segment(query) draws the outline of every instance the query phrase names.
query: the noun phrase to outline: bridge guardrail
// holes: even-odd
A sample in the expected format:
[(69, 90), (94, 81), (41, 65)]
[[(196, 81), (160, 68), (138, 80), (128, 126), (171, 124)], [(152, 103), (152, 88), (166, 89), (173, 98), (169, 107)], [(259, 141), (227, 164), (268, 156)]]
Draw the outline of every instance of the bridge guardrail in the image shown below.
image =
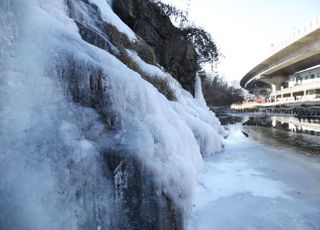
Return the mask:
[(308, 34), (314, 31), (319, 28), (320, 28), (320, 16), (318, 16), (311, 22), (304, 26), (297, 29), (286, 39), (285, 39), (281, 42), (275, 45), (272, 50), (271, 53), (275, 53), (279, 51), (290, 44), (298, 40)]

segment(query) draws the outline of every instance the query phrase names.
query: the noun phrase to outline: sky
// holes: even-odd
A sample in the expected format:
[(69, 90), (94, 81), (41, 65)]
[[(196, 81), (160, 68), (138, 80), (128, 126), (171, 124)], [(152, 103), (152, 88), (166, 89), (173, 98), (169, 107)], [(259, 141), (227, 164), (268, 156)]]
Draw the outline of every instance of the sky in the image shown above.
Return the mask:
[(224, 57), (217, 66), (219, 72), (224, 78), (230, 82), (235, 80), (238, 81), (251, 69), (270, 55), (272, 51), (272, 44), (274, 46), (289, 38), (297, 29), (310, 24), (316, 17), (320, 16), (320, 0), (163, 0), (163, 2), (171, 3), (179, 8), (189, 11), (189, 18), (198, 26), (202, 27), (211, 34), (219, 49)]

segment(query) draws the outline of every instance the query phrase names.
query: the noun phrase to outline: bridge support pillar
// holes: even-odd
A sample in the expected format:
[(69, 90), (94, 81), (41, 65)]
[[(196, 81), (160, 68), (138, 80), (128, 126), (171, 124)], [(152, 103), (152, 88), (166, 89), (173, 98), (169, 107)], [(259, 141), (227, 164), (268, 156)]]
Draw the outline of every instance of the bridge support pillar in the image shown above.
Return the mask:
[(269, 84), (272, 86), (272, 90), (273, 92), (279, 90), (281, 90), (281, 87), (282, 83), (283, 83), (288, 80), (288, 76), (261, 76), (259, 80)]

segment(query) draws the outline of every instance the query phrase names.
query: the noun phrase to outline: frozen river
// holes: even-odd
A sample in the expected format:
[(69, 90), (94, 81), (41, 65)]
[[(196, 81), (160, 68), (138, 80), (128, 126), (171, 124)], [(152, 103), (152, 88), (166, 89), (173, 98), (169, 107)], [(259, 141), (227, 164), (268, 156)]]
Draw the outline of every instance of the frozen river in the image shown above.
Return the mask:
[[(291, 147), (286, 144), (281, 144), (281, 139), (289, 139), (286, 135), (281, 136), (278, 132), (270, 133), (256, 126), (250, 127), (239, 124), (228, 125), (230, 135), (225, 144), (225, 149), (222, 153), (206, 158), (205, 170), (200, 180), (194, 197), (192, 214), (189, 225), (189, 230), (216, 230), (268, 229), (301, 230), (305, 229), (320, 230), (320, 160), (317, 151), (319, 151), (320, 137), (313, 135), (311, 139), (316, 147), (308, 151), (302, 151), (301, 143), (295, 144)], [(242, 132), (243, 130), (250, 135), (246, 137)], [(305, 134), (294, 134), (298, 136)], [(301, 137), (296, 139), (300, 141)]]

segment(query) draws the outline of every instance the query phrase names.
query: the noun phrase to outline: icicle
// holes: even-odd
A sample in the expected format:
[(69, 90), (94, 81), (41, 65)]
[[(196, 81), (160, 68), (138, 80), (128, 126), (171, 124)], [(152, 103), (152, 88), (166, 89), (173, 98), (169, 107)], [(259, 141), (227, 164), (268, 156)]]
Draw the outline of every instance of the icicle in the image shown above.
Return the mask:
[(198, 101), (201, 106), (207, 108), (207, 105), (203, 95), (202, 89), (201, 80), (199, 76), (198, 72), (196, 73), (195, 82), (195, 99)]

